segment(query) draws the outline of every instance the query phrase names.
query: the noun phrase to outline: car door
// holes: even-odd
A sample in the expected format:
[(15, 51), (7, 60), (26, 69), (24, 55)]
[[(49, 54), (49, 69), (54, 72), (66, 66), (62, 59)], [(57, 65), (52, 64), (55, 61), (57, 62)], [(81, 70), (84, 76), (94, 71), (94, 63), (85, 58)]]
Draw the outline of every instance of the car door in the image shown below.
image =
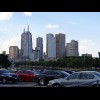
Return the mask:
[(0, 82), (2, 79), (2, 73), (3, 73), (1, 69), (0, 71)]
[(18, 75), (19, 80), (25, 80), (25, 71), (20, 71), (19, 70)]
[(66, 78), (67, 79), (63, 82), (61, 83), (65, 86), (63, 87), (72, 87), (77, 86), (79, 79), (79, 75), (81, 74), (77, 73), (74, 73), (72, 74)]
[(33, 76), (31, 72), (32, 71), (26, 71), (25, 74), (25, 78), (27, 81), (31, 81)]
[(61, 74), (56, 71), (51, 71), (51, 77), (52, 75), (51, 79), (54, 79), (61, 78)]
[(79, 84), (80, 87), (84, 87), (91, 86), (91, 85), (95, 80), (95, 76), (91, 73), (87, 73), (83, 72), (85, 73), (81, 73), (80, 77)]
[(48, 81), (54, 79), (54, 77), (52, 71), (48, 71), (44, 72), (45, 75), (45, 79)]

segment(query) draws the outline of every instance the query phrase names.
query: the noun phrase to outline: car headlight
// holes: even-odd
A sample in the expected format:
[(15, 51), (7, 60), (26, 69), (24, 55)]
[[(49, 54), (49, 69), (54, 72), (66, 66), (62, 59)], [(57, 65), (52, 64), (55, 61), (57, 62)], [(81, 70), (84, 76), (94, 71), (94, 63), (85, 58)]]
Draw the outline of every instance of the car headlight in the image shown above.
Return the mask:
[(49, 84), (53, 84), (55, 82), (49, 81)]

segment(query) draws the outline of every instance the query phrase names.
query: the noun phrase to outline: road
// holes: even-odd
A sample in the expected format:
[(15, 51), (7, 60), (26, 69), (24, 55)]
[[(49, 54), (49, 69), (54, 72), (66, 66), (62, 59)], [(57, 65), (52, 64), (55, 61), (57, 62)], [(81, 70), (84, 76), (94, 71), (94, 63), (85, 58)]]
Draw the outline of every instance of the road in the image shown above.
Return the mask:
[(14, 83), (8, 82), (10, 83), (2, 84), (0, 81), (0, 87), (48, 87), (46, 86), (42, 86), (37, 83), (33, 82), (18, 82)]

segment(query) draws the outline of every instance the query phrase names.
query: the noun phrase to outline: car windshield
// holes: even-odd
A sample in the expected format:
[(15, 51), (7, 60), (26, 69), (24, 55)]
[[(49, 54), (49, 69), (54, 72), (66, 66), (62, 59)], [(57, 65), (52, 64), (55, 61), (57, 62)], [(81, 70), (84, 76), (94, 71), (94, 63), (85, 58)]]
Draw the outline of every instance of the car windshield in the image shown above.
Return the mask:
[(3, 73), (11, 73), (7, 70), (2, 70)]
[(74, 73), (70, 74), (67, 78), (68, 80), (71, 79), (78, 79), (79, 77), (79, 73)]
[(37, 72), (33, 71), (31, 72), (34, 74), (39, 74)]
[(70, 75), (70, 74), (64, 71), (60, 71), (66, 75)]
[(100, 73), (98, 72), (94, 72), (94, 74), (100, 77)]
[(41, 71), (37, 71), (36, 69), (36, 72), (37, 74), (41, 74)]

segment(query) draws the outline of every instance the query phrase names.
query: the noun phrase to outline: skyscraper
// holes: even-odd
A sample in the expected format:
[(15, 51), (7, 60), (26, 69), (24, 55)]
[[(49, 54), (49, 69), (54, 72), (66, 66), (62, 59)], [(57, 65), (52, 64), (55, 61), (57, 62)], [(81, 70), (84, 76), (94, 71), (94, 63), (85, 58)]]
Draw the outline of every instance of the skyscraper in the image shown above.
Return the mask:
[(9, 49), (9, 58), (13, 60), (17, 59), (19, 56), (19, 51), (18, 46), (10, 46)]
[(98, 52), (99, 57), (100, 59), (100, 52)]
[(26, 33), (24, 28), (24, 31), (21, 36), (21, 54), (22, 58), (26, 59), (30, 59), (31, 58), (32, 50), (32, 35), (29, 30), (29, 26), (27, 26), (27, 30)]
[(66, 56), (79, 56), (78, 47), (78, 41), (73, 40), (72, 39), (70, 43), (67, 43), (66, 50)]
[(36, 50), (40, 50), (39, 53), (39, 58), (40, 60), (43, 59), (43, 38), (39, 37), (36, 39)]
[(56, 34), (56, 56), (57, 58), (61, 58), (65, 56), (65, 34), (59, 33), (60, 34)]
[(47, 34), (46, 37), (46, 53), (48, 58), (56, 58), (56, 39), (53, 34), (49, 33), (51, 34)]

